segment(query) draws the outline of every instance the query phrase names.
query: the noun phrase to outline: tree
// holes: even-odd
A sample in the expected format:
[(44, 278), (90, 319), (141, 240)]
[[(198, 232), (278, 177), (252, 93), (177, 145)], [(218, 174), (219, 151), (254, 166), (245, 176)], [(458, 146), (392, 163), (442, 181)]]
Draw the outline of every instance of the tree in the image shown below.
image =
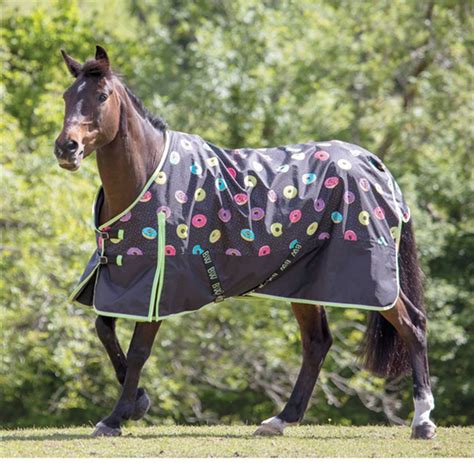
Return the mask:
[[(113, 4), (92, 6), (89, 1), (66, 4), (53, 0), (36, 5), (7, 6), (2, 17), (2, 189), (2, 314), (3, 352), (0, 365), (0, 413), (4, 425), (46, 425), (87, 422), (101, 417), (111, 406), (118, 390), (93, 329), (93, 313), (64, 301), (94, 245), (89, 225), (89, 206), (98, 183), (93, 160), (72, 176), (58, 170), (51, 150), (62, 119), (61, 94), (71, 82), (58, 55), (61, 45), (80, 60), (92, 54), (95, 43), (103, 44), (125, 78), (151, 109), (166, 116), (172, 129), (193, 132), (224, 146), (265, 146), (314, 139), (343, 139), (356, 142), (381, 155), (399, 181), (412, 208), (426, 281), (428, 314), (430, 319), (430, 357), (437, 406), (434, 418), (441, 424), (472, 424), (472, 343), (468, 343), (473, 326), (474, 183), (469, 165), (472, 142), (470, 83), (474, 77), (467, 46), (468, 3), (464, 2), (421, 3), (413, 1), (350, 2), (330, 0), (261, 2), (256, 0), (183, 2), (179, 1), (113, 0)], [(155, 405), (149, 418), (151, 422), (257, 421), (272, 414), (289, 396), (301, 358), (297, 326), (287, 305), (270, 302), (245, 303), (233, 301), (164, 323), (143, 380)], [(381, 381), (360, 370), (354, 358), (364, 327), (366, 313), (355, 310), (330, 309), (329, 317), (336, 340), (323, 370), (307, 421), (364, 424), (368, 422), (402, 421), (411, 409), (411, 391), (406, 380)], [(129, 340), (130, 325), (122, 322), (120, 336)]]

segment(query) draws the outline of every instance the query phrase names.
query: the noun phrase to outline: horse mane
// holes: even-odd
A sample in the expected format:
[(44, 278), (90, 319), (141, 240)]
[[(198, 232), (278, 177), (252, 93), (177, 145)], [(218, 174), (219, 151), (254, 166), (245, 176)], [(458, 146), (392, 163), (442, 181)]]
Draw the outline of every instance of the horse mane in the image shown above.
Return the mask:
[(128, 96), (141, 116), (151, 123), (153, 127), (163, 132), (167, 129), (167, 124), (162, 117), (154, 115), (146, 108), (144, 104), (130, 89), (123, 81), (120, 75), (111, 71), (111, 70), (107, 63), (102, 60), (91, 59), (85, 62), (81, 69), (81, 71), (85, 77), (111, 77), (113, 76), (118, 78), (122, 84)]
[(159, 130), (163, 132), (167, 129), (167, 123), (162, 117), (154, 115), (147, 109), (143, 103), (127, 86), (123, 81), (121, 81), (126, 92), (129, 97), (137, 110), (144, 118), (150, 122), (152, 126)]

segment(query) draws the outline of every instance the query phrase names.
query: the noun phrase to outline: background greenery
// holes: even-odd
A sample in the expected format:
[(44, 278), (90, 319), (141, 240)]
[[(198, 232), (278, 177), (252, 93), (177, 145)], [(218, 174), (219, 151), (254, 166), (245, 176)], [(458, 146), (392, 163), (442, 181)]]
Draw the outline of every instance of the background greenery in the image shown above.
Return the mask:
[[(223, 146), (267, 146), (308, 140), (341, 139), (359, 143), (382, 157), (398, 179), (412, 208), (426, 281), (431, 369), (436, 400), (435, 421), (443, 425), (473, 423), (474, 225), (472, 58), (468, 51), (469, 22), (472, 17), (468, 1), (445, 0), (433, 1), (403, 0), (356, 1), (346, 0), (195, 0), (9, 1), (1, 5), (1, 194), (1, 309), (0, 418), (2, 426), (43, 426), (95, 422), (108, 412), (119, 392), (110, 366), (93, 330), (94, 313), (64, 302), (95, 244), (89, 225), (90, 205), (99, 182), (93, 158), (74, 175), (58, 169), (51, 149), (62, 124), (63, 108), (61, 93), (72, 83), (59, 54), (60, 46), (81, 61), (93, 54), (96, 42), (106, 47), (116, 68), (152, 111), (163, 115), (173, 129), (197, 133)], [(255, 422), (277, 411), (287, 399), (298, 370), (301, 354), (296, 324), (287, 305), (270, 302), (229, 302), (163, 324), (142, 381), (155, 403), (148, 420), (154, 423)], [(307, 416), (307, 422), (353, 424), (405, 421), (411, 412), (411, 383), (407, 379), (382, 381), (360, 370), (355, 359), (367, 315), (363, 311), (330, 309), (329, 315), (335, 338)], [(128, 342), (131, 323), (120, 322), (120, 337)]]

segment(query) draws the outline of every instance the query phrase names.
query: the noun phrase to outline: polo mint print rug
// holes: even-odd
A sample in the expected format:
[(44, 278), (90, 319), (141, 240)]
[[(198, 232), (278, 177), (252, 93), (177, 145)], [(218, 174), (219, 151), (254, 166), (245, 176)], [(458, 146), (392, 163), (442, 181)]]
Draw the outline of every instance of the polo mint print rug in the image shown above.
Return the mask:
[(402, 223), (409, 221), (409, 210), (392, 175), (375, 155), (358, 146), (340, 141), (314, 142), (271, 148), (249, 149), (225, 149), (206, 142), (200, 136), (167, 130), (165, 150), (160, 164), (134, 203), (115, 218), (99, 226), (98, 219), (104, 193), (99, 189), (94, 205), (94, 223), (97, 247), (70, 299), (92, 307), (99, 314), (145, 321), (157, 320), (198, 309), (210, 303), (237, 296), (269, 298), (334, 306), (378, 310), (388, 309), (395, 303), (399, 291), (397, 250)]

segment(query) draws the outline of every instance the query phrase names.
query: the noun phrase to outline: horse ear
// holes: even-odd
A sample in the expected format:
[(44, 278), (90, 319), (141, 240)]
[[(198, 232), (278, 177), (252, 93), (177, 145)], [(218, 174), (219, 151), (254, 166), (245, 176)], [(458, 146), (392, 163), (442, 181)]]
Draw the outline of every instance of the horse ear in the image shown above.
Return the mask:
[(74, 77), (78, 76), (82, 67), (82, 65), (67, 54), (64, 49), (61, 49), (61, 53), (66, 64), (70, 72)]
[(104, 48), (99, 45), (96, 45), (96, 48), (95, 59), (99, 61), (99, 60), (102, 61), (109, 67), (110, 64), (109, 59), (107, 53)]

